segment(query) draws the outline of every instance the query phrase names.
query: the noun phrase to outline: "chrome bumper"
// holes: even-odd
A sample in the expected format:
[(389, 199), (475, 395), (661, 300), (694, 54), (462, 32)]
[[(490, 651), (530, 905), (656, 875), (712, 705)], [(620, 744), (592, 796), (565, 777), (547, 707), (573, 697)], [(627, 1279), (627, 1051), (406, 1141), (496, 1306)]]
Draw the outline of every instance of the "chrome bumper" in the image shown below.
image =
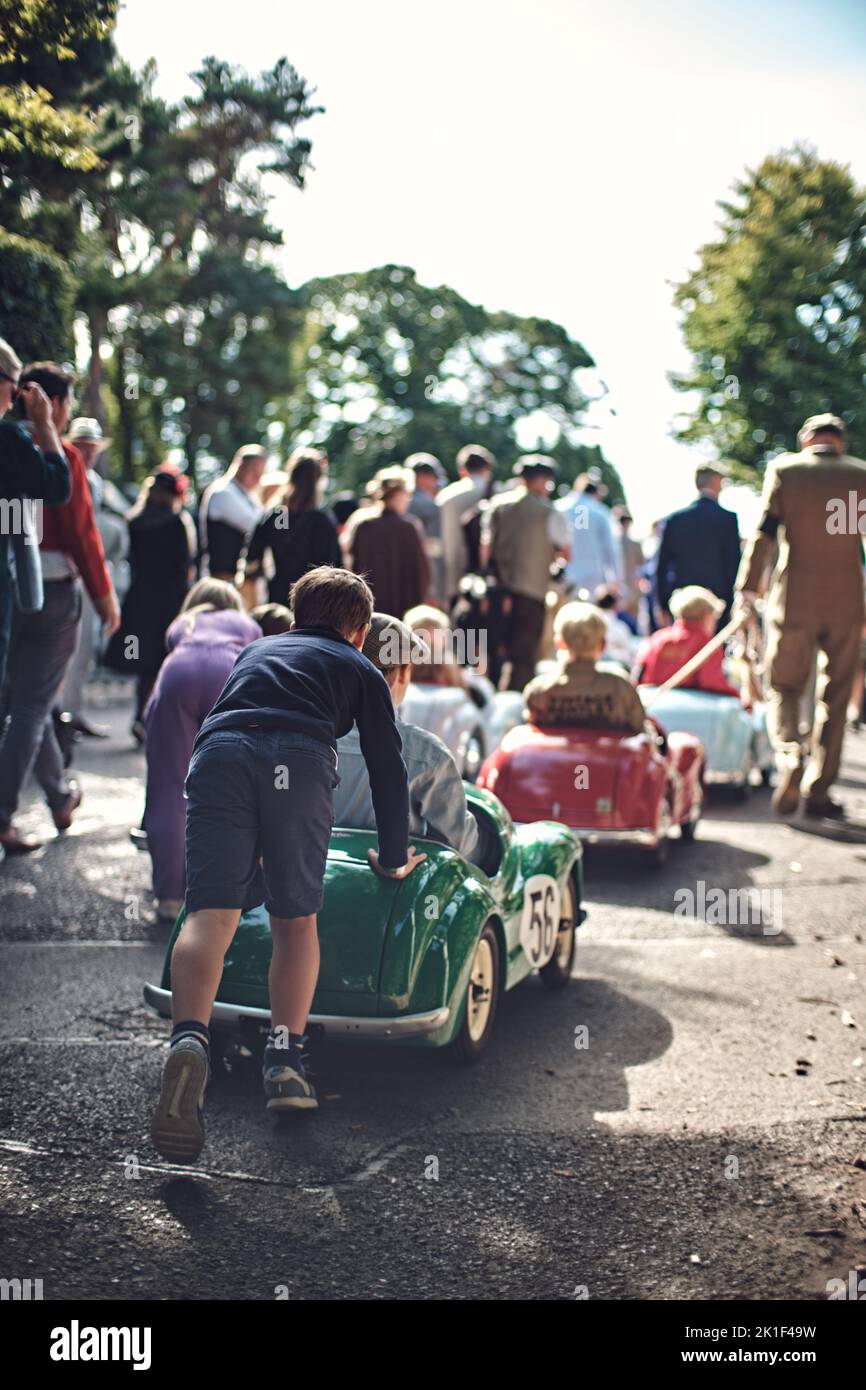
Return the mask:
[[(450, 1015), (448, 1006), (425, 1013), (392, 1017), (359, 1017), (310, 1014), (308, 1021), (310, 1025), (323, 1028), (326, 1036), (333, 1038), (355, 1038), (372, 1041), (400, 1040), (434, 1034), (448, 1022)], [(237, 1028), (241, 1019), (251, 1019), (261, 1023), (270, 1023), (270, 1011), (252, 1006), (230, 1004), (218, 1000), (214, 1005), (211, 1022), (222, 1026)], [(148, 983), (143, 988), (144, 1001), (162, 1017), (171, 1017), (171, 992)]]
[[(583, 843), (592, 844), (632, 844), (651, 848), (655, 846), (658, 840), (658, 834), (649, 828), (622, 829), (586, 828), (568, 825), (568, 829)], [(515, 822), (515, 827), (528, 823)]]
[(646, 848), (653, 848), (658, 842), (658, 834), (650, 828), (620, 829), (604, 829), (572, 827), (574, 833), (582, 842), (593, 845), (634, 845)]

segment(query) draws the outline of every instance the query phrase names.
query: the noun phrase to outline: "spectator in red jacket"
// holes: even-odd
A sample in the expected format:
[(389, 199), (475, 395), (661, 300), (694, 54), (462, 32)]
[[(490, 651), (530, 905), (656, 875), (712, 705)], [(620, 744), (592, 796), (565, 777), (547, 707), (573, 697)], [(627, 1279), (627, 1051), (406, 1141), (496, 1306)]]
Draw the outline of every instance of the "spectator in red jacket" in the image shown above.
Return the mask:
[[(717, 621), (725, 608), (724, 602), (708, 590), (699, 586), (687, 586), (671, 594), (669, 608), (675, 620), (671, 626), (659, 629), (647, 639), (639, 651), (634, 675), (640, 683), (661, 686), (705, 646), (715, 633)], [(723, 650), (719, 648), (683, 682), (683, 687), (733, 696), (740, 699), (740, 691), (727, 680), (723, 667)]]
[[(9, 720), (0, 751), (0, 842), (7, 852), (27, 852), (39, 847), (39, 841), (21, 835), (12, 823), (26, 779), (32, 771), (43, 790), (57, 830), (67, 830), (82, 797), (79, 787), (65, 778), (62, 755), (54, 730), (52, 710), (76, 645), (81, 614), (81, 582), (86, 588), (107, 635), (118, 627), (119, 611), (96, 523), (84, 461), (76, 447), (64, 440), (63, 447), (73, 483), (69, 502), (45, 511), (39, 549), (45, 600), (41, 611), (15, 614), (9, 660)], [(73, 404), (73, 375), (50, 361), (31, 364), (21, 375), (21, 383), (38, 383), (50, 401), (53, 424), (61, 438), (67, 428)]]

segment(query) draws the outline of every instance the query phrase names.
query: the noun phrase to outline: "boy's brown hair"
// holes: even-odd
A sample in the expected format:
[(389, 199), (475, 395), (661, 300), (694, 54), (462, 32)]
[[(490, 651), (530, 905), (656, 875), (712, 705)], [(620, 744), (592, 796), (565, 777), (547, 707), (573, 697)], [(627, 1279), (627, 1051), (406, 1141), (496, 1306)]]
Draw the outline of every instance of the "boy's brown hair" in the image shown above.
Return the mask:
[(374, 603), (372, 591), (361, 576), (344, 569), (325, 565), (309, 570), (292, 587), (290, 602), (296, 628), (323, 626), (335, 629), (346, 638), (370, 622)]

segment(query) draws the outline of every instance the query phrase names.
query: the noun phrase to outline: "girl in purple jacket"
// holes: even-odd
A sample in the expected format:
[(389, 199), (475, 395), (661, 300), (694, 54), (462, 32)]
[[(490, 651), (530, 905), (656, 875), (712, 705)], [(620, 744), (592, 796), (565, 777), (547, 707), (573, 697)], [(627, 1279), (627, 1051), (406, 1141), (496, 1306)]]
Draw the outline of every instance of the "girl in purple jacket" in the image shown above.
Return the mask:
[(158, 920), (174, 922), (180, 910), (185, 892), (184, 846), (185, 804), (183, 790), (194, 740), (203, 722), (216, 701), (240, 651), (263, 633), (258, 625), (244, 613), (240, 594), (231, 584), (207, 577), (194, 584), (166, 635), (168, 655), (162, 665), (144, 714), (147, 773), (146, 807), (143, 824), (152, 861), (154, 895)]

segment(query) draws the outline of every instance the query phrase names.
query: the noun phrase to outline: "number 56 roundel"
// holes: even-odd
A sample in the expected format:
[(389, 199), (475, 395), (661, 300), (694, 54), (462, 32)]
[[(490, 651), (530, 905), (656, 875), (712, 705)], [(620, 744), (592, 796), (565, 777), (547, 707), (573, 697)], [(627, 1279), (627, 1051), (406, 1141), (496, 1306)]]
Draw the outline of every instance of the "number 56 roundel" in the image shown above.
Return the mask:
[(524, 886), (524, 900), (520, 928), (520, 939), (523, 950), (533, 967), (541, 968), (552, 958), (556, 944), (560, 918), (560, 891), (555, 878), (544, 874), (537, 874), (528, 878)]

